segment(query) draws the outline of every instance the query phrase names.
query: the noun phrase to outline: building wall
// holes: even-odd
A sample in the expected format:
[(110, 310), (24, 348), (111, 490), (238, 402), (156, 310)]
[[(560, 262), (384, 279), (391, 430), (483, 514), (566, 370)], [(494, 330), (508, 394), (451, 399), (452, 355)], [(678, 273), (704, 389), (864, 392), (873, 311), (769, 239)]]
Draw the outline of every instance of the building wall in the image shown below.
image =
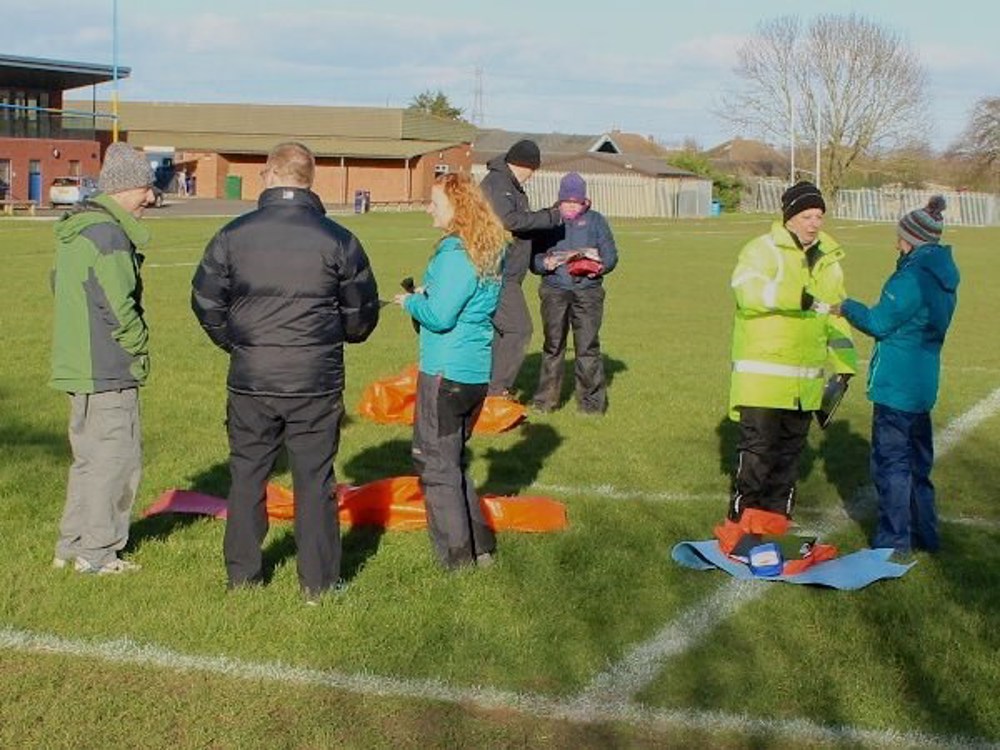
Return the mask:
[[(408, 160), (400, 159), (359, 159), (319, 156), (313, 189), (326, 204), (352, 204), (356, 191), (367, 190), (372, 202), (426, 202), (439, 164), (451, 172), (471, 173), (471, 149), (468, 144), (462, 144)], [(221, 198), (226, 196), (227, 176), (238, 176), (241, 180), (241, 200), (256, 200), (262, 188), (260, 173), (266, 161), (265, 155), (242, 155), (187, 151), (178, 151), (175, 157), (175, 166), (184, 168), (195, 177), (195, 193), (198, 197)]]
[(99, 174), (101, 162), (101, 144), (97, 141), (49, 139), (0, 138), (0, 159), (11, 161), (11, 182), (8, 198), (15, 200), (27, 200), (29, 193), (29, 161), (36, 160), (40, 161), (41, 181), (41, 203), (48, 203), (48, 192), (54, 178), (70, 174), (70, 161), (80, 161), (80, 175), (95, 176)]

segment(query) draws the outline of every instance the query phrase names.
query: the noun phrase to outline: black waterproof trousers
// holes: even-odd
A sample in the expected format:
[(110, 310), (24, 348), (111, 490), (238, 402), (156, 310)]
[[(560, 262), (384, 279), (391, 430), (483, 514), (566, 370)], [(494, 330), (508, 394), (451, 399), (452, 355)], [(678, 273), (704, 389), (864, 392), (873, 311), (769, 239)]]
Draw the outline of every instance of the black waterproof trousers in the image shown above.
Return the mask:
[(731, 520), (738, 521), (745, 508), (754, 507), (791, 517), (794, 508), (799, 459), (807, 438), (813, 412), (740, 406), (739, 440), (737, 447), (737, 464), (734, 472), (729, 514)]

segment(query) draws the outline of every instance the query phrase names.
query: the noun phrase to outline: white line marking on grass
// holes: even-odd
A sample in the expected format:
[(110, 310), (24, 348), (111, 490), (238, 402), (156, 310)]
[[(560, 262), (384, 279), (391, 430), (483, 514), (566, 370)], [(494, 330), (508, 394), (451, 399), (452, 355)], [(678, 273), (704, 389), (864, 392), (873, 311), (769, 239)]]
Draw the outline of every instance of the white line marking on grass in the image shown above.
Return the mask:
[(564, 495), (593, 496), (616, 500), (644, 500), (673, 502), (682, 501), (700, 501), (725, 502), (728, 496), (721, 493), (691, 493), (664, 491), (624, 490), (607, 484), (587, 486), (579, 486), (539, 483), (530, 484), (527, 490), (533, 490)]
[[(736, 581), (728, 581), (713, 595), (682, 613), (649, 640), (631, 649), (621, 661), (595, 676), (584, 693), (585, 699), (598, 703), (605, 701), (620, 703), (629, 699), (649, 684), (661, 670), (664, 661), (684, 653), (691, 646), (701, 639), (727, 616), (736, 612), (745, 604), (761, 596), (767, 589), (762, 586), (751, 595), (734, 585)], [(935, 438), (935, 453), (938, 458), (945, 456), (970, 432), (981, 423), (1000, 411), (1000, 387), (947, 425)], [(855, 501), (860, 501), (871, 488), (862, 486), (855, 495)]]
[(143, 268), (161, 268), (184, 267), (193, 267), (198, 265), (198, 262), (193, 261), (189, 262), (159, 263), (143, 262)]
[(991, 393), (987, 397), (976, 404), (969, 410), (956, 418), (937, 434), (934, 441), (936, 457), (942, 457), (948, 454), (966, 435), (988, 419), (996, 415), (1000, 409), (1000, 387)]
[(786, 720), (763, 719), (712, 711), (651, 709), (632, 704), (604, 704), (576, 698), (559, 700), (545, 695), (481, 688), (462, 688), (450, 686), (439, 680), (406, 679), (366, 674), (350, 674), (285, 665), (279, 662), (251, 662), (228, 657), (189, 655), (127, 639), (99, 642), (75, 640), (4, 627), (0, 631), (0, 648), (16, 652), (96, 659), (106, 662), (166, 669), (174, 672), (211, 674), (233, 679), (281, 683), (334, 689), (365, 696), (405, 698), (426, 701), (437, 701), (485, 710), (507, 710), (542, 719), (584, 724), (620, 722), (661, 731), (680, 728), (711, 732), (737, 732), (743, 735), (780, 735), (802, 742), (853, 742), (868, 746), (980, 747), (985, 745), (966, 738), (860, 729), (852, 727), (825, 726), (804, 719)]
[(770, 585), (763, 581), (730, 579), (707, 598), (684, 611), (652, 638), (630, 651), (625, 658), (607, 670), (595, 676), (580, 698), (583, 703), (597, 705), (607, 704), (622, 705), (629, 703), (637, 692), (653, 681), (659, 672), (662, 661), (684, 653), (698, 642), (717, 625), (719, 620), (739, 610), (744, 605), (761, 597)]

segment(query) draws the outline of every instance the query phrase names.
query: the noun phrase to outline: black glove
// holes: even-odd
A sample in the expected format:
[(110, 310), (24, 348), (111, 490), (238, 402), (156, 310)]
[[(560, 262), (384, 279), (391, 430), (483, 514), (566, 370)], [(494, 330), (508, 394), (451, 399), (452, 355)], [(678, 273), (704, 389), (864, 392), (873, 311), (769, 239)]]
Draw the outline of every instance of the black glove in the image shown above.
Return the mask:
[(813, 296), (804, 288), (803, 288), (801, 296), (801, 309), (805, 311), (811, 309), (813, 305), (815, 300)]

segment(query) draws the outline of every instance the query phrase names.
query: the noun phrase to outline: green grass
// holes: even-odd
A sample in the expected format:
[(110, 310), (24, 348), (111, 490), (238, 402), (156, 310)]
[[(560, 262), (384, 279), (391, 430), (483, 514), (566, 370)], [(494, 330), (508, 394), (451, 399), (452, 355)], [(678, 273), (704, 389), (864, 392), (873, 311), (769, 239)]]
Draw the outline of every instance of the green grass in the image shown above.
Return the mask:
[[(707, 538), (723, 514), (735, 433), (725, 418), (732, 305), (727, 281), (740, 244), (769, 223), (764, 218), (728, 217), (710, 221), (615, 221), (622, 262), (610, 278), (602, 340), (610, 380), (608, 416), (598, 421), (577, 416), (566, 378), (564, 407), (509, 434), (473, 438), (473, 473), (484, 491), (544, 494), (532, 485), (569, 488), (555, 495), (569, 506), (570, 530), (554, 535), (501, 534), (499, 563), (491, 569), (447, 576), (436, 568), (426, 534), (344, 528), (346, 594), (315, 609), (301, 606), (290, 526), (275, 524), (264, 546), (275, 575), (263, 590), (225, 594), (220, 521), (179, 517), (139, 520), (138, 514), (168, 488), (194, 488), (224, 496), (228, 483), (224, 411), (226, 358), (209, 344), (188, 310), (192, 268), (221, 219), (154, 219), (145, 277), (154, 371), (142, 395), (145, 467), (131, 543), (141, 574), (101, 580), (49, 569), (69, 463), (65, 397), (47, 388), (50, 300), (51, 223), (0, 221), (0, 252), (7, 261), (0, 288), (3, 352), (0, 381), (0, 627), (98, 644), (124, 638), (179, 653), (422, 680), (571, 699), (602, 671), (729, 580), (679, 569), (669, 561), (670, 547), (679, 540)], [(636, 699), (651, 711), (713, 711), (755, 719), (807, 719), (823, 726), (924, 733), (1000, 742), (998, 564), (994, 475), (1000, 420), (993, 417), (974, 430), (935, 467), (942, 516), (978, 519), (993, 525), (942, 524), (944, 550), (900, 579), (851, 594), (783, 585), (722, 621), (695, 648), (668, 662)], [(413, 747), (802, 746), (797, 739), (758, 726), (741, 732), (720, 724), (573, 724), (513, 711), (231, 678), (75, 657), (0, 650), (0, 746), (77, 747), (129, 744), (144, 747)], [(963, 275), (958, 315), (945, 349), (943, 386), (934, 421), (939, 429), (1000, 387), (1000, 350), (993, 346), (997, 229), (948, 229)], [(801, 519), (842, 519), (834, 540), (847, 551), (864, 545), (871, 518), (848, 521), (843, 511), (867, 480), (869, 407), (859, 378), (830, 431), (814, 431), (802, 465)], [(395, 293), (400, 278), (422, 272), (436, 235), (423, 214), (373, 214), (343, 219), (368, 248), (385, 299)], [(409, 472), (409, 429), (374, 425), (353, 417), (344, 426), (337, 479), (354, 483)], [(365, 384), (415, 361), (416, 343), (408, 321), (390, 306), (369, 343), (348, 349), (346, 404), (352, 413)], [(830, 229), (845, 246), (849, 292), (872, 301), (893, 265), (892, 227), (834, 223)], [(517, 386), (529, 397), (538, 373), (538, 333)], [(537, 311), (536, 281), (528, 279), (529, 305)]]

